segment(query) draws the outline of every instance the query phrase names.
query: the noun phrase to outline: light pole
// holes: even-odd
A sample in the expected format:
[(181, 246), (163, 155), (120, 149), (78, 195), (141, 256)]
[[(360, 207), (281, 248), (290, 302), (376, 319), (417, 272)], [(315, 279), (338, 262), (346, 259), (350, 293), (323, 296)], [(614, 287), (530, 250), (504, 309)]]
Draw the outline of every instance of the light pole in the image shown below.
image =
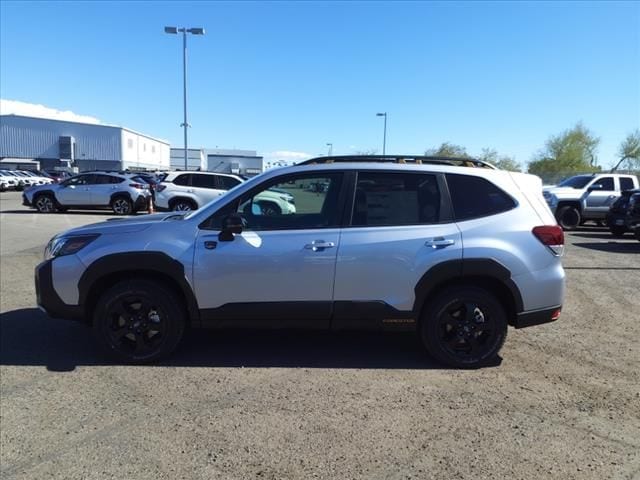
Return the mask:
[(328, 152), (328, 156), (332, 156), (333, 144), (331, 143), (327, 143), (325, 144), (329, 147)]
[(183, 97), (184, 119), (181, 125), (184, 129), (184, 153), (185, 171), (188, 170), (188, 153), (187, 130), (188, 126), (187, 117), (187, 33), (198, 35), (204, 35), (206, 31), (202, 28), (182, 28), (166, 26), (164, 28), (165, 33), (170, 34), (176, 34), (179, 32), (183, 34)]
[(384, 113), (377, 113), (376, 116), (380, 117), (384, 117), (384, 124), (383, 143), (383, 155), (387, 154), (386, 153), (386, 142), (387, 122), (387, 112), (382, 112)]

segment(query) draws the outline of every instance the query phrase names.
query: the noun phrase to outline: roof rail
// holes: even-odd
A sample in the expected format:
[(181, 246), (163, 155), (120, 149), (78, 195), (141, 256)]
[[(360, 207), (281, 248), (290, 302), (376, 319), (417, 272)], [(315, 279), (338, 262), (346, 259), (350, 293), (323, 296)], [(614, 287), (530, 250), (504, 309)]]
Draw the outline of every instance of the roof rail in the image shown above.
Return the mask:
[(307, 165), (337, 163), (354, 162), (396, 163), (403, 164), (411, 163), (416, 164), (434, 164), (458, 166), (497, 169), (494, 165), (484, 161), (472, 158), (463, 158), (440, 156), (400, 155), (347, 155), (345, 156), (327, 156), (314, 158), (298, 163), (298, 165)]

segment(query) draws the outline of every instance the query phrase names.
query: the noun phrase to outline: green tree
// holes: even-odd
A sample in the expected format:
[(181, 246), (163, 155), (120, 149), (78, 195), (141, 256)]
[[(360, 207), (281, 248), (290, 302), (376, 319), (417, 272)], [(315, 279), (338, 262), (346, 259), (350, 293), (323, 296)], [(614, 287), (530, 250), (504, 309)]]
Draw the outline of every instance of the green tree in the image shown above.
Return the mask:
[(457, 158), (469, 158), (469, 154), (467, 152), (465, 147), (448, 142), (444, 142), (437, 148), (433, 148), (425, 150), (425, 155), (430, 156), (437, 156)]
[(509, 156), (505, 155), (499, 155), (495, 149), (487, 148), (483, 148), (481, 154), (478, 158), (481, 160), (492, 164), (498, 168), (504, 170), (519, 172), (521, 171), (521, 165), (516, 161), (514, 157)]
[(550, 137), (547, 141), (544, 148), (534, 156), (534, 160), (528, 166), (528, 172), (547, 178), (553, 177), (555, 181), (560, 177), (577, 173), (600, 170), (596, 163), (596, 153), (600, 140), (580, 122), (576, 126), (561, 133)]
[(625, 162), (628, 169), (630, 170), (640, 168), (640, 129), (637, 129), (630, 133), (622, 142), (618, 150), (619, 160), (616, 165), (611, 171), (616, 171), (618, 167)]

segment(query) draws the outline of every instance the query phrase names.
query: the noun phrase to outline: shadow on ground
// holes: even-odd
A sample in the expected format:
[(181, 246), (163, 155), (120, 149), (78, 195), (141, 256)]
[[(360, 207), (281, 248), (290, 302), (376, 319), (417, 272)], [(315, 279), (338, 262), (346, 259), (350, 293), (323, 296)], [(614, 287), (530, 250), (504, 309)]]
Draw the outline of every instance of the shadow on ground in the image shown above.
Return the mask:
[[(179, 350), (158, 366), (211, 367), (293, 367), (316, 368), (420, 369), (446, 368), (432, 360), (426, 353), (415, 335), (410, 333), (295, 331), (199, 331), (188, 333)], [(77, 366), (108, 365), (113, 364), (98, 348), (88, 327), (74, 322), (50, 319), (37, 308), (10, 311), (0, 315), (0, 365), (43, 366), (52, 371), (72, 371)], [(491, 367), (501, 364), (499, 358)]]
[[(42, 214), (36, 210), (30, 209), (25, 209), (23, 210), (1, 210), (0, 213), (3, 214), (21, 214), (44, 215), (58, 215), (62, 214), (71, 215), (94, 215), (92, 216), (99, 215), (113, 216), (119, 218), (126, 218), (129, 216), (123, 216), (117, 215), (110, 210), (105, 209), (87, 210), (72, 210), (61, 212), (55, 212), (48, 214)], [(146, 210), (136, 213), (139, 214), (143, 214), (147, 213)]]
[(625, 254), (632, 253), (640, 253), (640, 242), (636, 241), (631, 243), (623, 242), (596, 242), (574, 243), (574, 246), (588, 249), (610, 253), (621, 253)]

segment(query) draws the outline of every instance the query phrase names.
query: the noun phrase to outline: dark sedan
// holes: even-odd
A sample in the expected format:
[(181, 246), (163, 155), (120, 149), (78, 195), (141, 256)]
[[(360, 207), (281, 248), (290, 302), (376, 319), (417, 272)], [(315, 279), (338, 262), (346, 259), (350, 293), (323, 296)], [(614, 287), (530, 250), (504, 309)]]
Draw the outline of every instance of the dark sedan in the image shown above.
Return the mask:
[(640, 189), (635, 189), (633, 190), (626, 190), (622, 192), (621, 196), (612, 203), (606, 217), (606, 223), (612, 234), (617, 237), (623, 236), (629, 230), (626, 224), (626, 215), (630, 200), (632, 195), (640, 193)]

